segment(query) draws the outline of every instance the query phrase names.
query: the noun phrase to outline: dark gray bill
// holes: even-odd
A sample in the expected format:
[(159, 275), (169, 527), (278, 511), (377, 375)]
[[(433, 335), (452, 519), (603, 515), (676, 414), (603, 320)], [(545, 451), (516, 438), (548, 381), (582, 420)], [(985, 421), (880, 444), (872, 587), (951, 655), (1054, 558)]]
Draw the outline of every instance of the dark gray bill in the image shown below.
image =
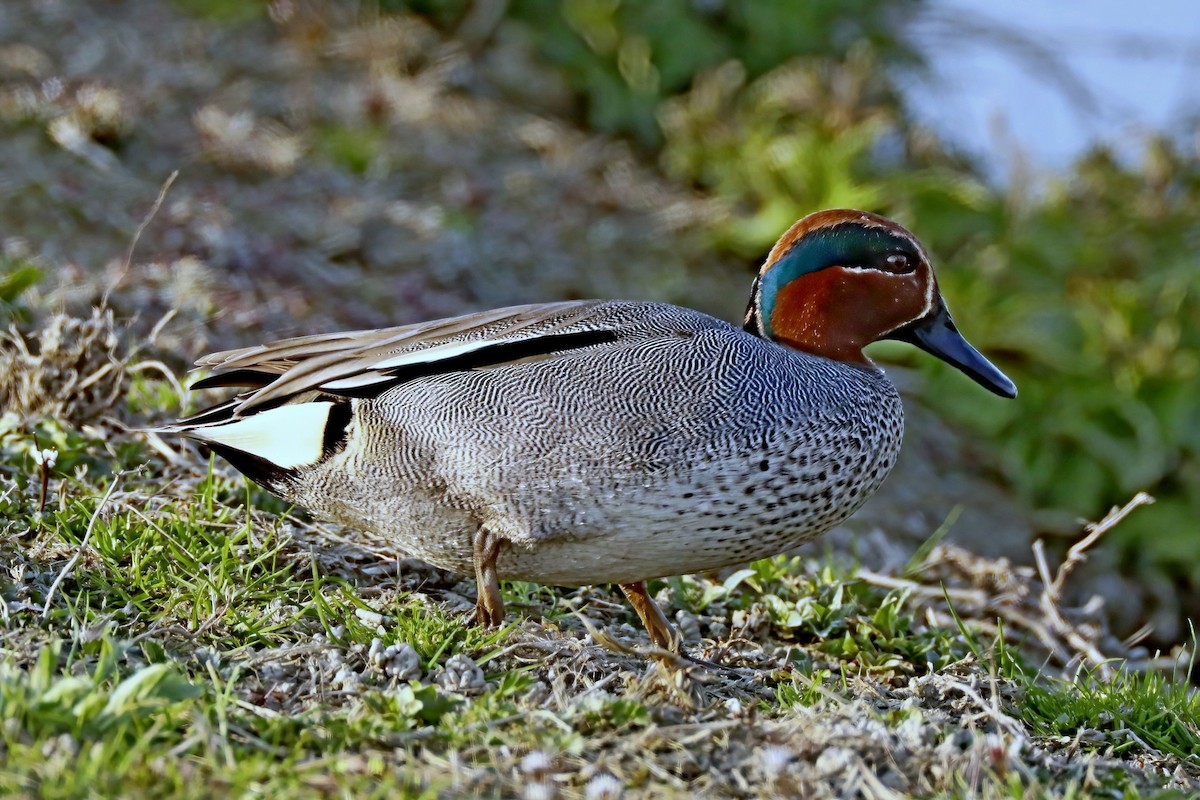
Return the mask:
[(954, 366), (983, 386), (998, 395), (1009, 398), (1017, 397), (1017, 389), (1014, 383), (961, 336), (944, 303), (939, 301), (937, 309), (934, 313), (894, 331), (885, 338), (908, 342)]

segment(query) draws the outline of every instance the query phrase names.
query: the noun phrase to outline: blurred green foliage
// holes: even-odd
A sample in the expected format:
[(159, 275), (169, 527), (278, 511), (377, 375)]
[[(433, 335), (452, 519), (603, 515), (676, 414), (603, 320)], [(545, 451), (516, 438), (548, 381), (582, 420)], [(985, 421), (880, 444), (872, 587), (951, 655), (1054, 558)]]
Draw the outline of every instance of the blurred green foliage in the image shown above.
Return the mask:
[(667, 172), (726, 200), (735, 210), (714, 232), (718, 243), (747, 258), (760, 259), (789, 224), (810, 211), (832, 207), (898, 209), (918, 203), (932, 207), (975, 208), (984, 202), (988, 190), (955, 159), (907, 122), (899, 96), (887, 81), (879, 79), (886, 63), (866, 48), (856, 48), (843, 59), (795, 58), (752, 82), (739, 62), (730, 62), (697, 77), (692, 90), (663, 103), (659, 114), (666, 141), (660, 157)]
[(5, 256), (0, 256), (0, 326), (27, 320), (29, 311), (23, 300), (25, 294), (40, 282), (43, 276), (42, 270), (33, 263), (20, 258)]
[[(506, 11), (508, 22), (524, 26), (531, 33), (541, 56), (562, 72), (582, 101), (588, 126), (600, 131), (630, 135), (645, 146), (657, 147), (663, 141), (657, 118), (660, 102), (689, 88), (697, 74), (734, 59), (754, 78), (797, 56), (834, 57), (853, 45), (865, 43), (897, 63), (919, 63), (917, 52), (900, 34), (903, 19), (921, 4), (921, 0), (703, 0), (511, 0)], [(476, 4), (463, 0), (418, 0), (399, 4), (430, 15), (441, 27), (457, 27)]]
[(1133, 564), (1200, 586), (1200, 263), (1200, 163), (1164, 139), (1150, 142), (1140, 166), (1124, 166), (1106, 152), (1093, 153), (1050, 187), (1045, 196), (1020, 204), (994, 193), (972, 216), (972, 233), (944, 237), (936, 215), (918, 214), (914, 222), (936, 250), (949, 256), (942, 282), (968, 332), (1005, 361), (1023, 391), (1018, 403), (980, 402), (954, 390), (946, 370), (931, 368), (927, 395), (954, 416), (987, 435), (999, 453), (1006, 474), (1037, 506), (1093, 517), (1144, 488), (1158, 499), (1155, 505), (1140, 511), (1114, 530)]
[[(922, 64), (903, 23), (924, 6), (919, 0), (709, 2), (602, 0), (512, 0), (502, 23), (521, 26), (532, 35), (539, 52), (559, 69), (582, 103), (586, 123), (652, 144), (666, 172), (726, 202), (730, 212), (712, 228), (714, 244), (741, 258), (757, 261), (792, 220), (822, 207), (862, 207), (895, 216), (917, 233), (937, 258), (942, 288), (965, 333), (1017, 381), (1021, 394), (1015, 403), (992, 397), (943, 364), (902, 346), (879, 345), (879, 354), (923, 370), (926, 400), (988, 442), (998, 470), (1039, 510), (1044, 528), (1070, 534), (1078, 530), (1078, 517), (1096, 518), (1142, 489), (1159, 501), (1118, 526), (1115, 536), (1141, 574), (1200, 587), (1200, 170), (1195, 148), (1151, 140), (1140, 163), (1126, 165), (1105, 151), (1094, 152), (1039, 192), (990, 186), (981, 171), (910, 117), (895, 79), (902, 69)], [(475, 7), (464, 0), (428, 0), (412, 5), (452, 29)]]
[(227, 24), (245, 24), (266, 16), (269, 3), (258, 0), (174, 0), (174, 4), (181, 10), (198, 17)]

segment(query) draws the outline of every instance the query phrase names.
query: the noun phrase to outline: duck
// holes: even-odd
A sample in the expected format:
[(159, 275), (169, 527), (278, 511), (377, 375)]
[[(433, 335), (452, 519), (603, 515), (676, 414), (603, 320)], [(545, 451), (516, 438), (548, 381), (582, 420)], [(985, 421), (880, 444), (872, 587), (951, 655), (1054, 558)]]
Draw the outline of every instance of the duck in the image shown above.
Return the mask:
[(880, 486), (896, 464), (904, 428), (901, 398), (886, 374), (863, 350), (883, 338), (910, 343), (956, 368), (994, 394), (1013, 399), (1016, 385), (962, 337), (943, 299), (926, 250), (911, 232), (888, 218), (855, 209), (829, 209), (805, 216), (783, 233), (758, 270), (740, 326), (688, 308), (659, 302), (580, 300), (514, 306), (392, 328), (316, 334), (206, 355), (195, 363), (205, 374), (192, 389), (236, 388), (225, 401), (158, 430), (193, 439), (284, 500), (442, 569), (474, 576), (478, 598), (470, 620), (495, 627), (506, 617), (499, 581), (518, 580), (558, 586), (617, 584), (657, 647), (679, 652), (680, 636), (646, 589), (647, 580), (724, 569), (789, 551), (847, 520)]

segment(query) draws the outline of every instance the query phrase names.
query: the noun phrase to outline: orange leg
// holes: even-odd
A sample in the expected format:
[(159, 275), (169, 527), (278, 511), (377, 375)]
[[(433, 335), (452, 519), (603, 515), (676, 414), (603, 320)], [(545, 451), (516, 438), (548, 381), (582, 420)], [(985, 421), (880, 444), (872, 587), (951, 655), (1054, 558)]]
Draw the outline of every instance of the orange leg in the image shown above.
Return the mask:
[(654, 644), (663, 649), (676, 653), (680, 651), (681, 637), (648, 593), (643, 581), (634, 583), (620, 584), (620, 588), (637, 613)]
[(481, 527), (476, 533), (473, 540), (473, 556), (478, 598), (475, 610), (472, 616), (473, 621), (487, 627), (494, 627), (502, 624), (505, 614), (505, 610), (497, 575), (497, 562), (504, 540)]

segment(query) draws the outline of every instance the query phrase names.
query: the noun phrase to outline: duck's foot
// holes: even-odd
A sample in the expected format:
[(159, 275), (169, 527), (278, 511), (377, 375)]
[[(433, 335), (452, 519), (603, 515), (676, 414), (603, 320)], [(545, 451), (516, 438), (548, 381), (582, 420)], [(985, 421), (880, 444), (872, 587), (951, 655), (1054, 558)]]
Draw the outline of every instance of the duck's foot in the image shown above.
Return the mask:
[(618, 585), (640, 618), (658, 652), (648, 654), (659, 660), (672, 660), (665, 657), (667, 653), (677, 661), (721, 671), (736, 671), (732, 668), (718, 663), (693, 657), (683, 651), (681, 636), (649, 594), (643, 582)]
[(505, 612), (504, 602), (500, 591), (497, 573), (497, 562), (504, 540), (481, 527), (475, 534), (473, 542), (473, 556), (478, 598), (475, 608), (468, 619), (476, 624), (486, 627), (497, 627), (503, 623)]
[(621, 590), (641, 620), (655, 646), (676, 654), (680, 654), (682, 638), (676, 629), (669, 621), (647, 591), (644, 582), (619, 584)]
[(595, 642), (602, 647), (613, 652), (645, 660), (653, 664), (638, 682), (645, 687), (653, 685), (668, 691), (685, 707), (696, 708), (707, 706), (710, 701), (709, 693), (706, 687), (713, 682), (716, 673), (732, 673), (739, 678), (744, 677), (729, 668), (703, 661), (684, 654), (678, 648), (674, 650), (661, 647), (656, 644), (639, 644), (618, 640), (606, 631), (596, 627), (582, 614), (576, 615)]

